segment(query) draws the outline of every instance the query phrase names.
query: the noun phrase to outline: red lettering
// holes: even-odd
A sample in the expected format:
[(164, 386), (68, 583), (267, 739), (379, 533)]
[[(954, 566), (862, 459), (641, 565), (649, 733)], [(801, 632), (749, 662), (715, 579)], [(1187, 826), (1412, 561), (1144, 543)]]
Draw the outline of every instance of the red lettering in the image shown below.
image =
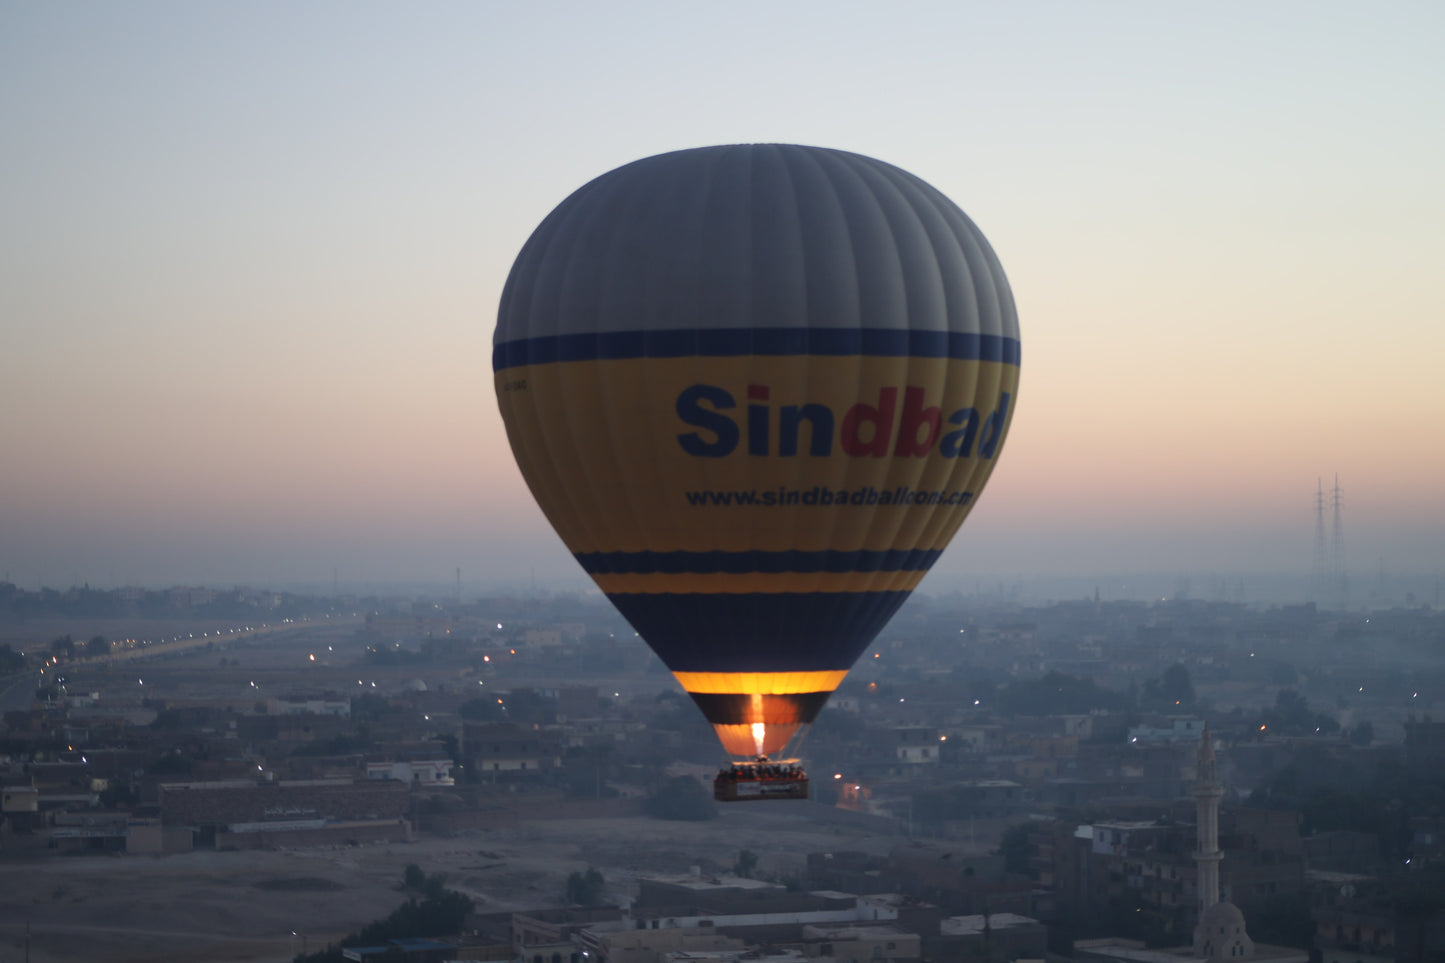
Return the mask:
[[(884, 457), (888, 454), (889, 442), (895, 413), (897, 389), (892, 386), (879, 390), (879, 401), (876, 407), (861, 403), (855, 405), (845, 413), (841, 427), (841, 447), (847, 455), (858, 456)], [(864, 441), (862, 429), (866, 423), (872, 426), (871, 437)]]
[[(893, 454), (902, 457), (925, 457), (931, 451), (939, 435), (941, 423), (941, 410), (938, 406), (923, 407), (924, 388), (911, 386), (906, 388), (898, 437)], [(919, 428), (927, 428), (925, 439), (918, 439)]]

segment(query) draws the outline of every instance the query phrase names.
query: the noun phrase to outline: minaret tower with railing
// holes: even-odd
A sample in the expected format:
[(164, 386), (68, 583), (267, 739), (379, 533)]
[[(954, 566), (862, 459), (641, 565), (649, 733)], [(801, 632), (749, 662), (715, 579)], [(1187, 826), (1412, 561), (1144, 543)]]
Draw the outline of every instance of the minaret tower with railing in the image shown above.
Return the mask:
[(1196, 779), (1193, 794), (1197, 803), (1197, 850), (1193, 857), (1197, 867), (1198, 912), (1202, 914), (1219, 901), (1219, 866), (1222, 856), (1218, 844), (1218, 825), (1220, 800), (1224, 792), (1217, 779), (1217, 763), (1207, 723), (1202, 734), (1197, 756)]

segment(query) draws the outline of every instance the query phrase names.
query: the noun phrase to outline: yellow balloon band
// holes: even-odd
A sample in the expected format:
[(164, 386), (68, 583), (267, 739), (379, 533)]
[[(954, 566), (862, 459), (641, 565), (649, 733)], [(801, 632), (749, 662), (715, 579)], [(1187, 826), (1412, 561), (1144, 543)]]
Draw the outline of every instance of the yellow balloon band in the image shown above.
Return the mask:
[(747, 594), (820, 593), (910, 591), (916, 588), (927, 573), (919, 571), (830, 573), (825, 572), (777, 573), (675, 573), (601, 574), (592, 576), (599, 588), (606, 594)]
[(846, 675), (846, 671), (802, 671), (798, 672), (748, 672), (728, 673), (706, 672), (679, 672), (673, 673), (688, 693), (780, 695), (834, 691)]
[(858, 550), (941, 550), (971, 509), (991, 472), (1017, 398), (1019, 369), (1012, 363), (969, 359), (793, 355), (763, 358), (627, 358), (525, 365), (496, 372), (498, 398), (519, 467), (549, 519), (572, 552)]

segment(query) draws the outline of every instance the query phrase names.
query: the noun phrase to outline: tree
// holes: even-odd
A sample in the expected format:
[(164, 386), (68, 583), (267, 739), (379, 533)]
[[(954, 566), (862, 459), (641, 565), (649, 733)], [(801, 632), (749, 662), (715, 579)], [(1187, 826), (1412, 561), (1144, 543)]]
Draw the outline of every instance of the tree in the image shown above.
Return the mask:
[(107, 809), (113, 810), (129, 807), (139, 802), (140, 798), (135, 786), (129, 782), (121, 780), (111, 780), (105, 789), (99, 793), (101, 804)]
[(579, 797), (616, 798), (617, 792), (606, 784), (615, 767), (613, 747), (608, 744), (568, 748), (561, 774), (568, 795)]
[(87, 641), (85, 651), (88, 656), (100, 656), (108, 654), (110, 650), (109, 644), (103, 635), (96, 635)]
[(57, 656), (73, 657), (75, 649), (75, 643), (71, 636), (67, 634), (56, 638), (50, 645), (51, 652)]
[(1184, 665), (1177, 663), (1164, 671), (1161, 677), (1161, 691), (1166, 702), (1171, 701), (1183, 707), (1193, 707), (1195, 700), (1195, 693), (1189, 672)]
[(448, 758), (455, 762), (460, 759), (460, 746), (457, 734), (453, 733), (445, 733), (438, 738)]
[(1030, 841), (1029, 823), (1020, 823), (1010, 827), (1004, 831), (997, 853), (1004, 856), (1006, 872), (1032, 876), (1030, 860), (1033, 854), (1033, 847)]
[(696, 779), (686, 776), (678, 776), (671, 779), (651, 794), (644, 808), (647, 814), (659, 819), (689, 821), (704, 821), (717, 818), (718, 814), (716, 806), (711, 796)]
[(148, 767), (147, 771), (152, 774), (161, 775), (172, 775), (191, 774), (195, 762), (188, 756), (182, 754), (179, 750), (175, 750), (159, 757)]
[(389, 940), (443, 936), (460, 932), (473, 907), (471, 899), (462, 893), (441, 887), (441, 876), (427, 877), (427, 897), (421, 901), (410, 899), (390, 914), (343, 938), (338, 945), (330, 945), (322, 951), (294, 956), (295, 963), (344, 963), (344, 947), (373, 946), (386, 944)]
[(365, 751), (371, 747), (372, 743), (368, 726), (363, 726), (353, 733), (340, 733), (328, 739), (316, 740), (296, 746), (288, 755), (297, 757), (336, 756), (344, 756)]
[(436, 901), (444, 898), (447, 892), (445, 885), (446, 878), (444, 874), (426, 874), (418, 864), (412, 863), (405, 867), (403, 881), (406, 888), (422, 892), (429, 901)]
[(1349, 730), (1348, 738), (1351, 743), (1358, 746), (1368, 747), (1374, 741), (1374, 730), (1371, 721), (1366, 720), (1360, 722)]
[(458, 713), (464, 720), (475, 722), (504, 721), (509, 718), (504, 704), (496, 697), (481, 697), (471, 699), (459, 706)]
[(736, 875), (745, 878), (751, 878), (752, 874), (758, 863), (758, 855), (749, 849), (741, 849), (738, 854), (733, 870)]
[(367, 664), (380, 667), (393, 667), (425, 662), (427, 658), (420, 653), (393, 647), (389, 648), (381, 646), (370, 646), (365, 649), (363, 656)]
[(1306, 735), (1315, 733), (1330, 734), (1340, 731), (1338, 722), (1334, 717), (1321, 713), (1314, 713), (1309, 705), (1308, 700), (1293, 689), (1282, 689), (1277, 693), (1275, 706), (1261, 715), (1257, 725), (1266, 727), (1257, 731), (1283, 735)]
[(1267, 669), (1270, 683), (1274, 685), (1287, 686), (1292, 686), (1297, 684), (1299, 680), (1298, 672), (1292, 664), (1281, 661), (1275, 661), (1268, 664)]
[(1119, 709), (1124, 707), (1123, 695), (1115, 691), (1101, 688), (1091, 679), (1083, 679), (1057, 672), (1050, 672), (1038, 679), (1014, 681), (999, 691), (999, 708), (1007, 714), (1045, 716), (1063, 713), (1072, 714), (1083, 714), (1095, 709)]
[(1282, 727), (1295, 726), (1302, 728), (1309, 723), (1311, 718), (1308, 700), (1293, 689), (1286, 688), (1279, 691), (1276, 696), (1275, 709), (1277, 724)]
[(605, 893), (605, 879), (595, 867), (589, 867), (585, 873), (575, 871), (569, 875), (566, 890), (567, 901), (572, 905), (593, 906), (602, 904)]
[(25, 657), (13, 650), (9, 644), (0, 644), (0, 676), (13, 674), (23, 671), (26, 665)]
[(714, 744), (715, 734), (695, 705), (683, 695), (669, 691), (661, 694), (655, 702), (656, 710), (645, 720), (650, 731), (667, 732), (675, 733), (686, 742)]
[(406, 866), (404, 872), (404, 884), (409, 889), (421, 890), (425, 887), (427, 879), (427, 875), (418, 864), (412, 863)]
[(1149, 679), (1144, 685), (1140, 700), (1142, 708), (1157, 711), (1189, 711), (1194, 708), (1196, 696), (1188, 670), (1184, 665), (1177, 663), (1167, 669), (1156, 679)]
[(508, 693), (505, 698), (505, 706), (508, 717), (519, 722), (549, 724), (556, 722), (558, 704), (555, 698), (547, 697), (530, 688), (519, 688)]
[(359, 723), (380, 720), (388, 716), (397, 716), (401, 710), (382, 695), (371, 693), (366, 693), (351, 697), (351, 717), (354, 722)]

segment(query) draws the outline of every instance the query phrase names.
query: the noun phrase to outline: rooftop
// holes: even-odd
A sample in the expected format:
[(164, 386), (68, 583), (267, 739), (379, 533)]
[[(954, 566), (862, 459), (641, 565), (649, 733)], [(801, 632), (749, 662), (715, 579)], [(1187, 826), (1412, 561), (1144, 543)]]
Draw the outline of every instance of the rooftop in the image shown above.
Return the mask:
[(987, 916), (976, 915), (949, 917), (940, 922), (940, 934), (946, 936), (964, 936), (983, 934), (986, 918), (990, 931), (996, 931), (1033, 925), (1041, 925), (1038, 920), (1017, 914), (1009, 913), (995, 913)]
[(729, 889), (754, 890), (762, 891), (780, 889), (779, 884), (767, 881), (736, 876), (719, 876), (684, 874), (656, 875), (646, 877), (646, 881), (650, 882), (676, 886), (698, 891)]

